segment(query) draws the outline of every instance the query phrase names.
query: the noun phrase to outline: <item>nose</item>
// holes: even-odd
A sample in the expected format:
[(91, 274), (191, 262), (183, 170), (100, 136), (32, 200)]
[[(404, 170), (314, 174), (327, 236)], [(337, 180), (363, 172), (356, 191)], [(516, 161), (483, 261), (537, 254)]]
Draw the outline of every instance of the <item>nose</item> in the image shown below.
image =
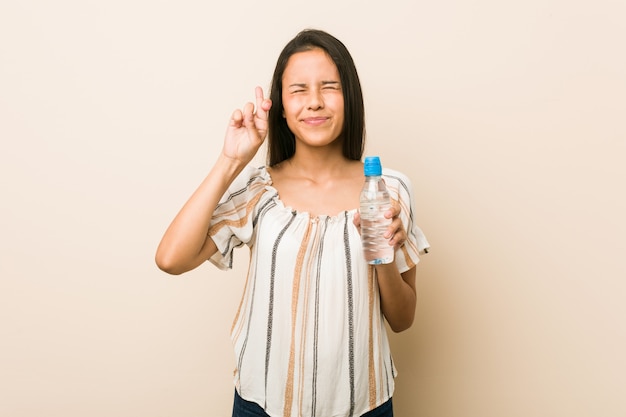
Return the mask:
[(318, 110), (324, 107), (324, 103), (323, 96), (320, 91), (314, 89), (310, 91), (308, 103), (308, 108), (311, 110)]

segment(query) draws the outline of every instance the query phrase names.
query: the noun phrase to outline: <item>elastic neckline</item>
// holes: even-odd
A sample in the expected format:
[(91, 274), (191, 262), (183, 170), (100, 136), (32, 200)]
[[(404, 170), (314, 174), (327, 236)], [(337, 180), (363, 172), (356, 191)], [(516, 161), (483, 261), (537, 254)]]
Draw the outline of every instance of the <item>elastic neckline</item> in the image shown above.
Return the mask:
[(346, 216), (352, 218), (357, 211), (357, 208), (343, 210), (334, 215), (324, 214), (312, 215), (307, 211), (301, 211), (285, 204), (280, 197), (278, 190), (274, 187), (272, 178), (266, 166), (261, 166), (262, 173), (266, 180), (266, 189), (273, 192), (275, 196), (274, 199), (278, 206), (282, 209), (294, 213), (298, 217), (302, 217), (313, 220), (315, 219), (324, 220), (327, 218), (331, 221), (337, 221), (342, 220)]

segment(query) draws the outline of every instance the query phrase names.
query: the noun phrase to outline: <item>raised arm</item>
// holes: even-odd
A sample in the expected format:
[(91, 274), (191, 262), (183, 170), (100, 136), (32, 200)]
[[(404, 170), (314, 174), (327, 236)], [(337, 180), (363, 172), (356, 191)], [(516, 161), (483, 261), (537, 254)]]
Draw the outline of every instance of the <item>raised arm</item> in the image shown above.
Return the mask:
[(255, 91), (256, 101), (256, 110), (253, 103), (247, 102), (242, 109), (234, 110), (228, 125), (222, 151), (209, 173), (177, 214), (167, 229), (157, 249), (155, 259), (157, 266), (163, 271), (177, 275), (196, 268), (216, 252), (216, 247), (212, 239), (207, 236), (213, 212), (220, 199), (234, 179), (253, 158), (265, 139), (268, 127), (267, 118), (271, 103), (269, 99), (264, 98), (262, 89), (258, 86)]

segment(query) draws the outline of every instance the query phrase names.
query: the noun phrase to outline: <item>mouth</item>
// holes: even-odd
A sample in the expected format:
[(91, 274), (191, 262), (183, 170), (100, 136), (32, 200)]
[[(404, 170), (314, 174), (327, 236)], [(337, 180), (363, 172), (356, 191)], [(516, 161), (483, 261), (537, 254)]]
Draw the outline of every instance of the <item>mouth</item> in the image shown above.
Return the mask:
[(302, 119), (302, 122), (308, 125), (315, 126), (321, 125), (322, 124), (329, 120), (329, 118), (327, 117), (310, 117)]

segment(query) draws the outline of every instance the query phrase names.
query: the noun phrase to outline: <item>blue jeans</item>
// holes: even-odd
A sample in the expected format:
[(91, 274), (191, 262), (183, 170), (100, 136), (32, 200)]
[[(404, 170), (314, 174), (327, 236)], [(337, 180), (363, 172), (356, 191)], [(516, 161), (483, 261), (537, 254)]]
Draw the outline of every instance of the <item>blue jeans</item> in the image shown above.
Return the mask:
[[(255, 403), (242, 399), (235, 390), (235, 394), (232, 417), (270, 417), (265, 412), (262, 407)], [(378, 407), (362, 415), (361, 417), (393, 417), (393, 413), (392, 400), (390, 399)]]

